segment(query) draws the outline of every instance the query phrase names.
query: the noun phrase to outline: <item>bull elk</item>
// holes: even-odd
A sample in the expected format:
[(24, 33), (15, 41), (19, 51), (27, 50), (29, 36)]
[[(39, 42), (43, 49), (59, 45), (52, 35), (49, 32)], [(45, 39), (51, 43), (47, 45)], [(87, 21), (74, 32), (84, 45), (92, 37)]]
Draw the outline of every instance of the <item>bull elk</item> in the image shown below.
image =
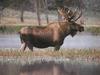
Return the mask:
[[(72, 37), (75, 36), (78, 31), (80, 32), (84, 31), (84, 27), (79, 24), (78, 25), (75, 21), (79, 19), (80, 18), (79, 16), (76, 20), (72, 21), (73, 18), (67, 18), (65, 17), (67, 21), (63, 22), (57, 22), (51, 23), (44, 27), (40, 27), (36, 26), (32, 27), (25, 27), (21, 28), (19, 32), (22, 45), (20, 49), (22, 49), (24, 51), (26, 48), (27, 47), (32, 51), (33, 51), (33, 47), (41, 48), (54, 47), (54, 51), (55, 49), (56, 51), (60, 49), (60, 47), (63, 43), (64, 40), (66, 36), (71, 35)], [(69, 16), (68, 13), (70, 12), (67, 12), (67, 16)], [(72, 17), (71, 15), (70, 17)]]

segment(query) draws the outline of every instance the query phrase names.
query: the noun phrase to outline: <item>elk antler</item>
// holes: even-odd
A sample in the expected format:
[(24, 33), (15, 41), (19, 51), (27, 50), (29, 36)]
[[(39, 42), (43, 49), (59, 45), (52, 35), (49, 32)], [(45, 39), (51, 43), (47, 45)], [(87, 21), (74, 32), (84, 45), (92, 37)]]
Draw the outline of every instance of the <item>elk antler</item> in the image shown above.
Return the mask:
[(59, 14), (64, 17), (65, 20), (72, 21), (77, 21), (82, 15), (82, 10), (81, 12), (77, 18), (75, 18), (77, 13), (78, 13), (77, 10), (78, 12), (78, 8), (74, 10), (76, 11), (74, 12), (71, 10), (67, 8), (61, 8), (59, 9), (58, 10)]
[(76, 21), (82, 16), (82, 12), (81, 10), (78, 17), (76, 16), (78, 13), (78, 8), (74, 10), (76, 11), (74, 12), (71, 11), (72, 13), (69, 19), (69, 21)]
[(75, 12), (70, 11), (72, 12), (70, 12), (69, 21), (73, 20), (76, 16), (77, 12), (77, 9), (75, 9)]
[(68, 17), (70, 16), (68, 16), (70, 12), (71, 11), (67, 8), (58, 8), (58, 11), (61, 16), (65, 18), (64, 19), (68, 20)]
[(79, 15), (74, 21), (77, 21), (82, 15), (82, 10)]

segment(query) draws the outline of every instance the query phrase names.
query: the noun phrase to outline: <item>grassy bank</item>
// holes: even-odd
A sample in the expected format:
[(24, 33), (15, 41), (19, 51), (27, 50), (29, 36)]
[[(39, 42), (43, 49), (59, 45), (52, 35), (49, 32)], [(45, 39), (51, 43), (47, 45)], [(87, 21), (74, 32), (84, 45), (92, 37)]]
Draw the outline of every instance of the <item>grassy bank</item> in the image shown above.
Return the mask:
[(83, 59), (98, 60), (100, 62), (98, 59), (100, 59), (100, 50), (98, 49), (99, 50), (92, 49), (94, 50), (88, 49), (74, 50), (68, 49), (70, 50), (66, 50), (54, 51), (49, 50), (45, 51), (32, 51), (34, 52), (28, 51), (24, 51), (26, 52), (15, 50), (5, 50), (1, 49), (0, 52), (0, 56), (3, 57), (1, 56), (5, 57), (9, 57), (7, 58), (12, 57), (16, 57), (20, 58), (23, 57), (27, 58), (32, 57), (33, 58), (42, 57), (46, 58), (46, 57), (50, 58), (48, 57), (53, 58), (62, 58), (77, 59)]
[(94, 35), (100, 35), (100, 27), (86, 27), (86, 32), (89, 32), (93, 34)]
[(0, 26), (0, 33), (3, 34), (11, 34), (18, 33), (18, 31), (24, 26)]
[[(0, 33), (3, 34), (9, 34), (16, 33), (23, 27), (25, 26), (0, 26)], [(95, 35), (100, 35), (100, 27), (86, 27), (85, 30), (87, 32), (89, 32)]]

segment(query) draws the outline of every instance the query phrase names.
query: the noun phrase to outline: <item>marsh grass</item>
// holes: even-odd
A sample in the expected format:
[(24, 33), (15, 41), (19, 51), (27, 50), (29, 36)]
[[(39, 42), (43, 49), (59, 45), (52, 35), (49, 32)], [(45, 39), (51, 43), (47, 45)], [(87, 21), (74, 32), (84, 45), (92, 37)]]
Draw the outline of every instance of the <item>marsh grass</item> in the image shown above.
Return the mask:
[(49, 59), (47, 58), (59, 58), (57, 59), (61, 58), (65, 58), (64, 59), (68, 58), (69, 59), (80, 59), (84, 60), (82, 59), (96, 60), (100, 61), (100, 51), (98, 50), (92, 49), (94, 50), (88, 49), (86, 49), (82, 50), (84, 49), (76, 50), (68, 49), (70, 50), (66, 50), (54, 51), (49, 50), (43, 51), (32, 51), (34, 52), (28, 51), (24, 51), (26, 52), (15, 50), (7, 50), (9, 51), (5, 50), (0, 50), (0, 57), (5, 57), (9, 58), (10, 57), (21, 58), (25, 57), (26, 58), (30, 58), (28, 57), (33, 58), (37, 58), (37, 57)]
[(0, 26), (0, 33), (2, 34), (6, 33), (4, 34), (13, 34), (11, 33), (15, 34), (13, 33), (18, 33), (18, 31), (24, 26)]
[(89, 32), (90, 32), (94, 35), (98, 35), (99, 34), (100, 36), (100, 27), (86, 27), (86, 31)]

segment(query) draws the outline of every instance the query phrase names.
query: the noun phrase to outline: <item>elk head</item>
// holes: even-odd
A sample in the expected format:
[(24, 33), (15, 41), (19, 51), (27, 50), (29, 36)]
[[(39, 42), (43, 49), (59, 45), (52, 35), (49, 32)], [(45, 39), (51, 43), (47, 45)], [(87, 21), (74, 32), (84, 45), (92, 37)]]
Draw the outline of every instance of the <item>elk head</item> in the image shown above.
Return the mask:
[[(67, 8), (61, 7), (63, 8), (58, 8), (58, 11), (60, 15), (64, 17), (65, 23), (66, 21), (69, 22), (71, 30), (70, 36), (71, 34), (72, 38), (77, 32), (77, 31), (81, 32), (84, 31), (84, 27), (80, 24), (76, 23), (76, 22), (82, 15), (82, 11), (79, 11), (78, 13), (78, 7), (77, 10), (76, 8), (74, 12), (71, 10)], [(77, 17), (77, 15), (78, 15), (78, 16)]]
[(80, 32), (84, 31), (84, 27), (83, 26), (72, 21), (70, 25), (71, 30), (70, 34), (72, 37), (75, 36), (78, 31)]

